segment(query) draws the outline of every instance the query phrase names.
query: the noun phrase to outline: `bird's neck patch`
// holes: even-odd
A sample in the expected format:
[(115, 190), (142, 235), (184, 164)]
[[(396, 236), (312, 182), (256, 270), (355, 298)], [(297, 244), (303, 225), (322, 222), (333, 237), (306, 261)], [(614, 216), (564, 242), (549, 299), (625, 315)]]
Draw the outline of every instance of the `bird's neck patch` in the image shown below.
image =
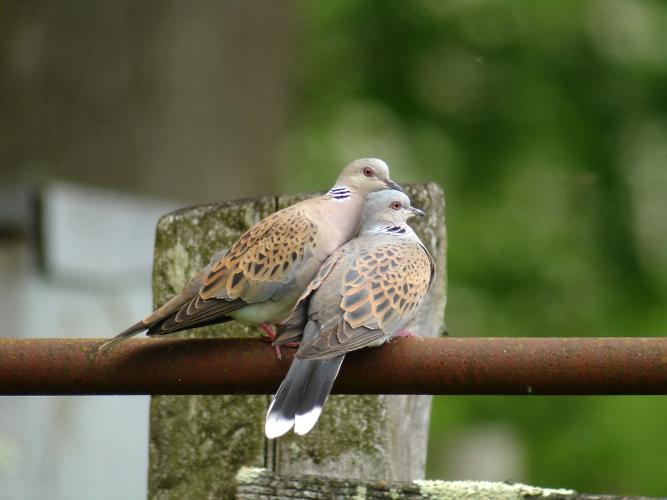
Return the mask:
[(328, 192), (329, 198), (335, 200), (339, 201), (343, 201), (349, 199), (352, 193), (349, 187), (345, 186), (335, 186)]
[(407, 231), (405, 227), (392, 225), (388, 225), (386, 226), (382, 226), (377, 228), (375, 232), (380, 233), (394, 235), (404, 235)]

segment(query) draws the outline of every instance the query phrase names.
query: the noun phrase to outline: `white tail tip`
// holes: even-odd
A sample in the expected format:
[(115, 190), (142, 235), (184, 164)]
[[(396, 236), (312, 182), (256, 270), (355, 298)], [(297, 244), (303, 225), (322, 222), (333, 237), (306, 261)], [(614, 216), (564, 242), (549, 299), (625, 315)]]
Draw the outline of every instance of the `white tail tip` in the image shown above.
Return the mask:
[(266, 417), (265, 428), (265, 434), (268, 439), (274, 439), (283, 435), (289, 431), (294, 425), (294, 421), (286, 418), (279, 414), (270, 414)]
[(314, 427), (317, 422), (322, 411), (322, 406), (315, 406), (306, 413), (304, 414), (297, 414), (295, 418), (294, 428), (294, 432), (299, 435), (304, 435), (308, 433)]

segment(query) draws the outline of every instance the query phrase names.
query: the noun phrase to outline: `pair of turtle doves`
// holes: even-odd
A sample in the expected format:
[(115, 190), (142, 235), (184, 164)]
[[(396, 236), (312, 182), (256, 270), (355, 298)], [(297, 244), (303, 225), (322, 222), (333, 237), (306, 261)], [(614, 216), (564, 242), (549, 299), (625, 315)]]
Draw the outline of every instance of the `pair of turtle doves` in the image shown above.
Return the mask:
[[(405, 333), (404, 327), (413, 319), (433, 280), (435, 262), (407, 222), (410, 217), (424, 215), (390, 178), (388, 166), (381, 159), (358, 159), (345, 167), (332, 188), (325, 194), (295, 204), (266, 217), (241, 236), (226, 253), (219, 254), (172, 299), (146, 317), (100, 347), (105, 349), (144, 330), (152, 337), (234, 319), (259, 325), (278, 345), (293, 341), (302, 341), (291, 366), (268, 410), (264, 432), (270, 438), (281, 436), (293, 427), (297, 434), (303, 435), (312, 429), (330, 392), (346, 353), (365, 347), (380, 345), (393, 336)], [(284, 322), (276, 337), (270, 325)]]

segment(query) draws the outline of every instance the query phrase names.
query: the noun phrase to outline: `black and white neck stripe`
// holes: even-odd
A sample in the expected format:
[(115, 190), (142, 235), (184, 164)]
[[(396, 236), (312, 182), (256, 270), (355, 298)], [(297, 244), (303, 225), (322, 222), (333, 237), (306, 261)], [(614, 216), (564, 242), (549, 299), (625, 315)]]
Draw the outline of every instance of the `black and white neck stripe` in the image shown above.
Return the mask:
[(346, 186), (336, 186), (329, 191), (328, 194), (330, 198), (339, 201), (343, 201), (351, 197), (351, 190)]
[(382, 233), (396, 235), (401, 235), (406, 233), (407, 232), (405, 227), (397, 226), (382, 226), (376, 230), (378, 233)]

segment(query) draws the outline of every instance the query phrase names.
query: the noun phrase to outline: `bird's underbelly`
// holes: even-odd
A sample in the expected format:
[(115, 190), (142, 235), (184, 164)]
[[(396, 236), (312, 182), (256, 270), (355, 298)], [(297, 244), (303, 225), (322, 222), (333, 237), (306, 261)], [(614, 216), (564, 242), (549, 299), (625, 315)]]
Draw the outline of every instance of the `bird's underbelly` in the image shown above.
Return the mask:
[(230, 316), (241, 322), (250, 324), (267, 323), (276, 324), (284, 322), (290, 314), (299, 296), (298, 290), (294, 292), (289, 292), (278, 301), (270, 300), (261, 303), (251, 304), (231, 313)]

